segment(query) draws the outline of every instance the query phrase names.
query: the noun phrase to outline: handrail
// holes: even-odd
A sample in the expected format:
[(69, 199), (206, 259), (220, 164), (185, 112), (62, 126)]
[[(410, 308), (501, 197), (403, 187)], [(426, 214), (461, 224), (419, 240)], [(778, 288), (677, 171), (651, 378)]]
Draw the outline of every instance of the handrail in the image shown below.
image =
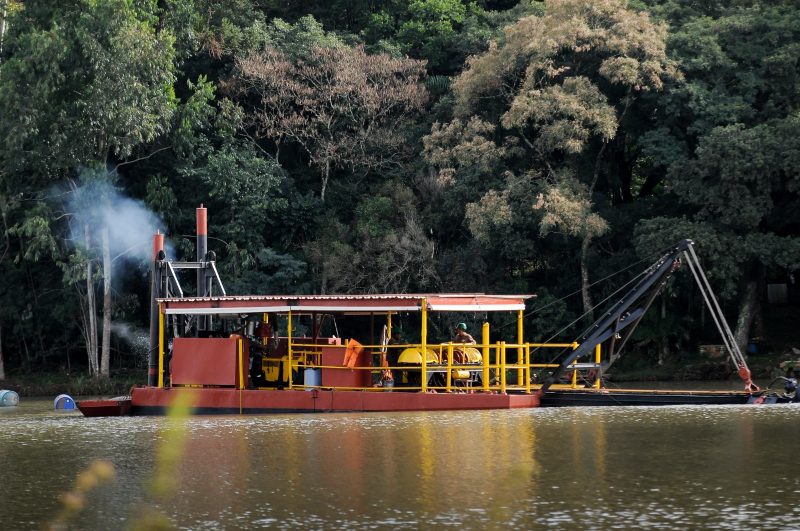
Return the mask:
[(502, 393), (507, 393), (506, 368), (506, 343), (501, 341), (500, 346), (500, 384)]
[[(350, 367), (322, 363), (323, 349), (337, 348), (346, 350), (347, 344), (343, 340), (343, 344), (309, 343), (292, 343), (291, 356), (287, 356), (289, 378), (288, 389), (312, 389), (317, 388), (341, 390), (382, 391), (391, 390), (446, 392), (520, 392), (528, 394), (537, 391), (540, 385), (532, 383), (534, 370), (558, 368), (558, 363), (539, 362), (533, 359), (533, 352), (543, 348), (577, 348), (579, 343), (509, 343), (502, 341), (491, 343), (428, 343), (427, 348), (435, 350), (439, 361), (416, 365), (393, 365), (389, 366), (365, 365)], [(327, 385), (310, 385), (293, 381), (292, 372), (301, 369), (314, 369), (330, 371), (367, 371), (374, 374), (387, 368), (394, 373), (396, 380), (401, 374), (417, 372), (420, 378), (419, 384), (388, 387), (377, 386), (363, 387)], [(577, 387), (577, 371), (596, 368), (598, 377), (594, 384), (595, 388), (599, 387), (599, 373), (601, 366), (599, 349), (597, 349), (595, 362), (581, 363), (573, 362), (570, 366), (572, 373), (567, 385)], [(456, 363), (454, 354), (456, 349), (473, 348), (481, 350), (481, 362)], [(361, 345), (374, 356), (382, 348), (392, 349), (423, 348), (421, 343), (406, 343), (391, 345)], [(510, 350), (523, 353), (512, 364), (506, 360)], [(469, 379), (456, 378), (457, 371), (469, 371), (471, 375)], [(509, 383), (509, 374), (516, 375), (514, 383)], [(434, 374), (441, 374), (439, 381), (431, 380)], [(493, 363), (489, 358), (495, 354)]]

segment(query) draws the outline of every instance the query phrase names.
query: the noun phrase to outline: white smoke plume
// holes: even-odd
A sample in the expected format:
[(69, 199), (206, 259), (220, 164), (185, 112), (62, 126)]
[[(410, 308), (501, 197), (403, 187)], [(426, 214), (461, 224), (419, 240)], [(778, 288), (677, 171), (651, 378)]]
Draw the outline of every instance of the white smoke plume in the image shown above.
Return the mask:
[(111, 330), (116, 336), (125, 340), (129, 345), (131, 351), (136, 357), (140, 363), (146, 364), (148, 355), (150, 338), (148, 330), (137, 328), (129, 323), (121, 322), (116, 322), (111, 324)]
[[(85, 245), (84, 227), (88, 225), (91, 231), (92, 247), (99, 248), (102, 228), (108, 227), (109, 232), (109, 241), (112, 260), (116, 259), (139, 262), (149, 262), (152, 258), (152, 246), (153, 236), (158, 230), (164, 233), (164, 222), (141, 201), (127, 197), (107, 182), (95, 181), (83, 185), (73, 190), (67, 207), (73, 216), (72, 231), (75, 244), (81, 246)], [(165, 249), (170, 256), (174, 256), (169, 249)]]

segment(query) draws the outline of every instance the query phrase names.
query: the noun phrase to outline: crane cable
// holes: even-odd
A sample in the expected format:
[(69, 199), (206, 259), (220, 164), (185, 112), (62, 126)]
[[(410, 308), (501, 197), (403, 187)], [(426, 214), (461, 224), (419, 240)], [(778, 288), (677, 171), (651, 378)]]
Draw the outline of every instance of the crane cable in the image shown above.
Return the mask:
[[(545, 341), (542, 344), (547, 344), (563, 332), (579, 322), (597, 308), (609, 301), (613, 297), (649, 272), (649, 267), (648, 269), (631, 278), (631, 279), (601, 301), (585, 312), (570, 323), (558, 331)], [(565, 350), (563, 350), (549, 361), (552, 363), (562, 355)], [(585, 335), (591, 328), (591, 326), (580, 335)], [(536, 352), (543, 347), (537, 347), (531, 352)]]
[(721, 309), (716, 297), (695, 253), (693, 246), (689, 246), (688, 250), (684, 251), (685, 258), (691, 272), (709, 309), (711, 314), (734, 364), (737, 368), (739, 376), (744, 382), (746, 391), (759, 391), (758, 386), (753, 383), (751, 373), (745, 359)]

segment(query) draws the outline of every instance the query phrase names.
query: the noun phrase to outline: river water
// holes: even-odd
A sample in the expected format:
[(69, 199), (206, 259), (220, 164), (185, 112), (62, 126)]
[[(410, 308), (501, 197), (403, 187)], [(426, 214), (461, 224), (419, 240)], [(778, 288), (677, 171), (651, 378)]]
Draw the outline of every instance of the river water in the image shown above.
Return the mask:
[[(309, 528), (313, 529), (418, 528), (433, 526), (477, 528), (688, 528), (757, 529), (800, 528), (798, 451), (800, 436), (800, 405), (750, 406), (571, 408), (502, 411), (371, 414), (328, 414), (168, 418), (158, 417), (86, 419), (75, 413), (52, 413), (52, 401), (23, 399), (17, 408), (0, 408), (0, 530), (39, 529), (56, 523), (77, 529), (153, 528), (158, 522), (183, 529)], [(113, 465), (114, 480), (87, 480), (86, 470), (94, 470), (98, 459)], [(82, 501), (65, 510), (77, 492)]]

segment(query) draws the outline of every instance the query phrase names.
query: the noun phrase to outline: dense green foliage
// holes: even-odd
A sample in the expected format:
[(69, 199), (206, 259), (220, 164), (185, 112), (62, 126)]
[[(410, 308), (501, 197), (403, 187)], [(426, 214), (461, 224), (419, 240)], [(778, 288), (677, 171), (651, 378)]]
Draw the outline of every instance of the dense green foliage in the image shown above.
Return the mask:
[[(310, 2), (181, 0), (0, 0), (0, 314), (0, 361), (9, 369), (85, 366), (87, 349), (97, 351), (100, 315), (112, 321), (112, 368), (143, 364), (141, 337), (148, 316), (148, 232), (165, 230), (173, 257), (192, 258), (195, 206), (208, 205), (210, 241), (230, 293), (308, 293), (466, 291), (535, 293), (527, 328), (543, 340), (602, 301), (661, 250), (683, 238), (693, 238), (742, 342), (759, 333), (767, 282), (788, 284), (792, 294), (800, 257), (800, 9), (794, 1), (586, 0), (338, 0)], [(717, 342), (686, 276), (679, 276), (638, 331), (634, 348), (659, 360), (704, 341)], [(110, 272), (111, 296), (102, 306), (103, 272)], [(642, 261), (607, 284), (595, 281)], [(103, 249), (110, 249), (110, 269), (103, 265)]]

